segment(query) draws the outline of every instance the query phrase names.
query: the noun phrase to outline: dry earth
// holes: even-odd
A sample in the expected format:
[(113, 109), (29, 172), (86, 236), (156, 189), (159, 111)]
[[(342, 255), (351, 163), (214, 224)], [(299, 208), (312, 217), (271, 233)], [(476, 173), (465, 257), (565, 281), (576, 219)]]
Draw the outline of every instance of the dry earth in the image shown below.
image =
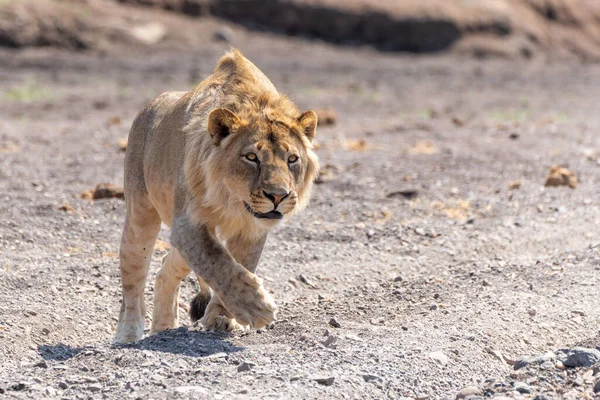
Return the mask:
[[(153, 96), (165, 90), (189, 88), (208, 73), (228, 45), (204, 39), (192, 53), (135, 51), (110, 57), (47, 50), (1, 51), (0, 65), (0, 396), (11, 398), (111, 399), (218, 398), (388, 398), (453, 399), (464, 387), (477, 387), (471, 393), (530, 398), (592, 398), (598, 368), (565, 368), (565, 356), (557, 350), (581, 345), (591, 349), (599, 345), (600, 223), (600, 115), (598, 109), (600, 66), (550, 62), (540, 56), (532, 61), (476, 61), (451, 57), (396, 56), (362, 48), (342, 49), (323, 44), (234, 29), (236, 45), (304, 108), (329, 108), (337, 111), (337, 124), (318, 129), (319, 154), (324, 170), (309, 210), (271, 235), (258, 270), (282, 309), (274, 329), (233, 336), (201, 332), (184, 315), (182, 328), (143, 339), (139, 344), (111, 348), (120, 297), (117, 252), (125, 204), (119, 199), (86, 200), (77, 195), (103, 182), (122, 184), (124, 154), (118, 147), (137, 111)], [(578, 177), (577, 188), (543, 186), (550, 169), (559, 163)], [(514, 371), (517, 357), (541, 354), (554, 351), (548, 362)], [(159, 242), (147, 287), (147, 300), (151, 305), (153, 278), (166, 245)], [(191, 276), (182, 286), (182, 312), (195, 290)], [(218, 24), (210, 19), (196, 22), (207, 38)], [(162, 230), (160, 238), (168, 242), (168, 229)], [(340, 327), (328, 324), (333, 317)]]

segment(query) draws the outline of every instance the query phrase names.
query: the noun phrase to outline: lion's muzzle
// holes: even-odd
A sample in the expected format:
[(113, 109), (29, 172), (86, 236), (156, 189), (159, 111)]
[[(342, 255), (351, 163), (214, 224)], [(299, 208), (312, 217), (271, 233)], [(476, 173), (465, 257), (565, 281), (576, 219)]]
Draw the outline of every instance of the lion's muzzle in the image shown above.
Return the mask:
[(254, 211), (250, 205), (248, 203), (244, 202), (244, 204), (247, 210), (255, 217), (261, 219), (283, 219), (283, 215), (281, 212), (274, 210), (270, 211), (266, 213), (261, 213)]

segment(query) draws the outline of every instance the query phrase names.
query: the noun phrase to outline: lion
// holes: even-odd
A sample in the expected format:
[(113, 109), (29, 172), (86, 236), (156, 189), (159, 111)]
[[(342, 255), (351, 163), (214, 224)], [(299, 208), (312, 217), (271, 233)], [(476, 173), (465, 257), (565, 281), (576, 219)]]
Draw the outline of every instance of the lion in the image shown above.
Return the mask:
[(318, 121), (316, 113), (310, 110), (301, 113), (291, 100), (278, 92), (268, 78), (237, 50), (232, 49), (219, 60), (213, 73), (190, 92), (166, 92), (151, 100), (136, 117), (130, 131), (125, 159), (125, 183), (126, 215), (120, 248), (120, 272), (122, 284), (122, 301), (114, 343), (129, 343), (142, 339), (145, 316), (144, 289), (154, 244), (163, 222), (171, 228), (171, 246), (156, 277), (151, 333), (179, 327), (178, 304), (180, 282), (193, 270), (201, 288), (192, 302), (189, 316), (206, 330), (229, 331), (238, 328), (260, 328), (274, 322), (277, 307), (272, 297), (254, 273), (269, 231), (307, 206), (319, 166), (312, 144)]

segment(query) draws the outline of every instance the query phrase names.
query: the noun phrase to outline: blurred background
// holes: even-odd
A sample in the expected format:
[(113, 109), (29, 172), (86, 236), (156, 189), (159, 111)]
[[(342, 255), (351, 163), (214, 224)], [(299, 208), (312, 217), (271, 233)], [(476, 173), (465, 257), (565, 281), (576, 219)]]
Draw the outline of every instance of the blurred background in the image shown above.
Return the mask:
[[(536, 399), (591, 398), (600, 390), (600, 370), (587, 362), (565, 367), (570, 349), (583, 346), (588, 352), (576, 360), (600, 359), (598, 325), (600, 193), (600, 0), (0, 0), (0, 393), (17, 398), (214, 398), (343, 398), (440, 399), (529, 396)], [(153, 97), (167, 90), (190, 90), (212, 72), (218, 58), (232, 46), (238, 48), (301, 107), (316, 110), (320, 119), (315, 146), (322, 168), (309, 209), (269, 236), (258, 271), (281, 308), (277, 326), (260, 334), (223, 336), (188, 327), (187, 304), (197, 289), (191, 276), (182, 284), (179, 310), (184, 327), (145, 339), (134, 347), (111, 348), (120, 301), (118, 250), (125, 209), (123, 198), (123, 162), (129, 128), (138, 111)], [(150, 323), (155, 272), (169, 247), (169, 229), (162, 226), (145, 292)]]

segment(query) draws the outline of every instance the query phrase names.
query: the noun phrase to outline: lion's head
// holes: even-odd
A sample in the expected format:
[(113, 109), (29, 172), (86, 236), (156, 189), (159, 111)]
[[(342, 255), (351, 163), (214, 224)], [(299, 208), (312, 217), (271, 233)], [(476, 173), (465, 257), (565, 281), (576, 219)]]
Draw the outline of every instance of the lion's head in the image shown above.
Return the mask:
[[(211, 138), (203, 143), (204, 160), (195, 168), (203, 171), (204, 205), (221, 216), (220, 226), (227, 231), (239, 230), (240, 224), (251, 225), (260, 229), (268, 229), (304, 208), (308, 203), (312, 186), (319, 169), (317, 157), (312, 150), (317, 124), (317, 117), (314, 111), (299, 112), (287, 98), (266, 93), (241, 107), (216, 108), (209, 112), (206, 128)], [(229, 225), (231, 229), (223, 228), (222, 224)], [(195, 166), (188, 164), (188, 171)]]
[(312, 151), (312, 141), (316, 133), (317, 117), (313, 111), (307, 111), (297, 116), (285, 97), (270, 101), (266, 96), (258, 100), (253, 108), (259, 112), (243, 111), (237, 114), (225, 108), (219, 108), (212, 111), (208, 118), (208, 131), (211, 136), (213, 145), (217, 147), (215, 160), (222, 179), (221, 184), (225, 186), (231, 197), (231, 205), (236, 205), (253, 217), (256, 223), (264, 227), (271, 227), (281, 220), (306, 206), (318, 167), (316, 155)]

